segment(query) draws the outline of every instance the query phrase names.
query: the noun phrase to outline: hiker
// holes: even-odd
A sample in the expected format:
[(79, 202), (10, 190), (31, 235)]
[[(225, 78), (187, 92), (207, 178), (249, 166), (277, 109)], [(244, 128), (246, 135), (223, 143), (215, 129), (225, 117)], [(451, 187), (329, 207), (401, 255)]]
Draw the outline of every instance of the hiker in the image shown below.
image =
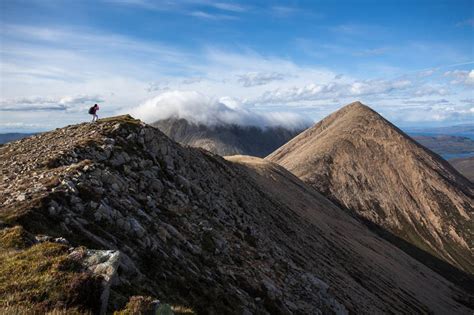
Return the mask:
[(89, 109), (89, 114), (93, 115), (92, 122), (94, 122), (98, 119), (98, 115), (96, 113), (99, 109), (99, 108), (98, 104), (96, 104)]

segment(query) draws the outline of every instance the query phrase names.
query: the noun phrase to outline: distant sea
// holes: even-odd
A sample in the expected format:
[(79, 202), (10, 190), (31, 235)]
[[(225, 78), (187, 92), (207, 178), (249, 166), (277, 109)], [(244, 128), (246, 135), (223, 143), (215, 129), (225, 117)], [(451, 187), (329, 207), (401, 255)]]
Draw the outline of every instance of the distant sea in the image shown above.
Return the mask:
[(462, 132), (450, 133), (430, 132), (418, 132), (416, 131), (412, 132), (408, 131), (407, 133), (412, 136), (438, 136), (442, 135), (457, 136), (466, 137), (471, 139), (474, 140), (474, 133), (470, 132), (465, 132), (467, 133)]
[(467, 153), (449, 154), (442, 154), (441, 156), (446, 160), (454, 159), (457, 158), (461, 158), (474, 156), (474, 152), (467, 152)]
[[(406, 131), (410, 136), (438, 136), (442, 135), (457, 136), (469, 138), (473, 140), (474, 140), (474, 132), (435, 132), (413, 131), (408, 131), (410, 130)], [(468, 157), (474, 156), (474, 150), (473, 152), (455, 153), (440, 154), (445, 160)]]

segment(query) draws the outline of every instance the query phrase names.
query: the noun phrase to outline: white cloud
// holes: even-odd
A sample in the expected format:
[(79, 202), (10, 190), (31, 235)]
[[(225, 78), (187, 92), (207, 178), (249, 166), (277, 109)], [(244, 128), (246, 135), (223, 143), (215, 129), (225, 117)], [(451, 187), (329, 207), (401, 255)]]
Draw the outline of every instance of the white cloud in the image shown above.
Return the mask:
[[(245, 47), (232, 51), (206, 46), (189, 51), (152, 41), (144, 41), (130, 37), (85, 29), (7, 25), (2, 28), (0, 51), (0, 86), (3, 99), (0, 103), (0, 109), (14, 111), (0, 117), (0, 124), (13, 119), (28, 124), (38, 120), (39, 115), (49, 119), (52, 126), (59, 127), (67, 121), (71, 123), (90, 118), (83, 114), (83, 107), (87, 107), (88, 103), (74, 105), (73, 101), (62, 100), (65, 95), (99, 95), (104, 102), (101, 111), (101, 115), (113, 115), (125, 108), (132, 108), (165, 91), (184, 90), (201, 91), (212, 102), (223, 103), (232, 110), (223, 112), (239, 121), (248, 122), (253, 114), (259, 123), (270, 123), (272, 114), (265, 114), (263, 119), (256, 112), (260, 110), (296, 111), (314, 119), (358, 98), (375, 107), (391, 106), (395, 108), (405, 99), (429, 100), (430, 96), (443, 95), (454, 105), (473, 94), (464, 87), (472, 80), (473, 72), (459, 70), (451, 72), (447, 77), (463, 84), (449, 85), (442, 76), (418, 76), (418, 71), (402, 77), (398, 68), (396, 79), (387, 79), (389, 73), (385, 67), (375, 74), (370, 67), (364, 67), (366, 79), (355, 77), (346, 69), (330, 69), (317, 64), (300, 64), (288, 58), (261, 54)], [(450, 65), (457, 67), (465, 64)]]
[(189, 15), (195, 17), (203, 19), (212, 20), (231, 20), (238, 19), (236, 18), (238, 17), (224, 14), (216, 14), (203, 11), (199, 10), (195, 11), (193, 11), (189, 13)]
[(426, 96), (436, 96), (434, 95), (440, 96), (444, 96), (450, 94), (449, 90), (444, 86), (442, 85), (435, 85), (437, 86), (429, 85), (419, 85), (415, 90), (413, 94), (413, 96), (417, 97)]
[(145, 90), (148, 92), (152, 92), (169, 90), (169, 82), (167, 81), (163, 81), (161, 82), (150, 82), (146, 88)]
[(447, 77), (453, 78), (452, 82), (450, 83), (455, 84), (474, 85), (474, 69), (472, 70), (456, 70), (448, 71), (444, 73), (444, 76)]
[(50, 97), (27, 97), (11, 99), (2, 99), (0, 102), (0, 111), (40, 111), (38, 110), (47, 111), (80, 111), (95, 103), (99, 103), (103, 102), (103, 98), (97, 95), (94, 96), (82, 95), (76, 96), (66, 96), (58, 98)]
[(428, 70), (419, 71), (417, 74), (418, 77), (423, 78), (432, 76), (435, 72), (436, 74), (437, 69), (426, 69)]
[(226, 11), (237, 12), (242, 12), (247, 11), (248, 8), (242, 5), (234, 3), (215, 2), (211, 2), (210, 5), (218, 9)]
[(236, 13), (241, 13), (247, 11), (249, 7), (237, 3), (225, 2), (217, 2), (210, 0), (183, 0), (165, 1), (143, 0), (103, 0), (104, 2), (116, 5), (120, 5), (155, 11), (170, 11), (183, 14), (188, 14), (195, 9), (201, 7), (206, 7)]
[(441, 99), (419, 100), (414, 99), (403, 101), (403, 104), (395, 103), (395, 105), (386, 106), (381, 109), (385, 117), (396, 123), (414, 123), (421, 122), (455, 123), (474, 122), (474, 106), (471, 104), (460, 105), (458, 101), (452, 102), (446, 99)]
[(464, 99), (461, 99), (460, 102), (462, 103), (469, 104), (473, 106), (474, 106), (474, 98), (468, 98)]
[(428, 106), (426, 105), (432, 106), (430, 105), (446, 104), (450, 104), (450, 103), (447, 99), (423, 100), (412, 99), (408, 100), (404, 100), (403, 102), (404, 104), (417, 105)]
[(263, 85), (273, 81), (279, 81), (284, 79), (285, 75), (281, 73), (275, 72), (250, 72), (243, 74), (237, 75), (239, 83), (240, 82), (245, 87), (249, 87)]
[(130, 109), (131, 115), (150, 123), (158, 120), (170, 118), (181, 118), (197, 124), (202, 124), (210, 126), (226, 124), (234, 124), (246, 126), (257, 126), (261, 127), (282, 126), (290, 128), (298, 128), (308, 125), (308, 121), (300, 115), (293, 113), (276, 112), (270, 113), (262, 113), (256, 112), (244, 107), (238, 100), (228, 97), (219, 99), (206, 96), (200, 93), (193, 91), (172, 91), (165, 92), (147, 101), (135, 108)]
[(412, 85), (412, 82), (408, 80), (368, 80), (366, 81), (356, 81), (348, 83), (333, 82), (326, 84), (311, 84), (301, 87), (296, 87), (284, 89), (278, 89), (266, 92), (258, 99), (254, 101), (257, 103), (285, 103), (301, 101), (306, 101), (326, 99), (356, 97), (370, 95), (376, 95), (380, 96), (394, 92), (406, 89)]
[(38, 129), (50, 126), (51, 125), (35, 123), (14, 122), (0, 122), (0, 130), (8, 132), (8, 131), (13, 130), (35, 129)]

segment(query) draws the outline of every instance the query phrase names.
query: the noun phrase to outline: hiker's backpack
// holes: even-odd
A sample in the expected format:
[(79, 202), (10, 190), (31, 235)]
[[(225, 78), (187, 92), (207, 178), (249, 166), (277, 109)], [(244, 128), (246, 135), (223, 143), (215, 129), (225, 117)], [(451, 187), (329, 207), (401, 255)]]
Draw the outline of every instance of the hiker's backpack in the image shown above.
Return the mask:
[(88, 113), (90, 114), (94, 114), (94, 106), (92, 106), (91, 108), (90, 106)]

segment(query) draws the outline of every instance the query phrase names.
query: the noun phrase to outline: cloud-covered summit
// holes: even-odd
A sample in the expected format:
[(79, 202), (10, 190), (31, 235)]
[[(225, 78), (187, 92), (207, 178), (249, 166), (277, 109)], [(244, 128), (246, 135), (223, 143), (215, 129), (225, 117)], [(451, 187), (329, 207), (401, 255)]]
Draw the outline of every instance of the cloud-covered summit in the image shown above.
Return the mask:
[(243, 126), (273, 127), (280, 126), (292, 129), (302, 128), (307, 126), (312, 122), (300, 115), (294, 113), (282, 112), (273, 112), (269, 113), (261, 112), (257, 112), (244, 106), (237, 100), (229, 97), (215, 98), (207, 96), (195, 91), (183, 91), (176, 90), (164, 92), (146, 101), (137, 107), (130, 110), (130, 114), (149, 123), (168, 118), (181, 118), (193, 123), (209, 126), (232, 124)]

